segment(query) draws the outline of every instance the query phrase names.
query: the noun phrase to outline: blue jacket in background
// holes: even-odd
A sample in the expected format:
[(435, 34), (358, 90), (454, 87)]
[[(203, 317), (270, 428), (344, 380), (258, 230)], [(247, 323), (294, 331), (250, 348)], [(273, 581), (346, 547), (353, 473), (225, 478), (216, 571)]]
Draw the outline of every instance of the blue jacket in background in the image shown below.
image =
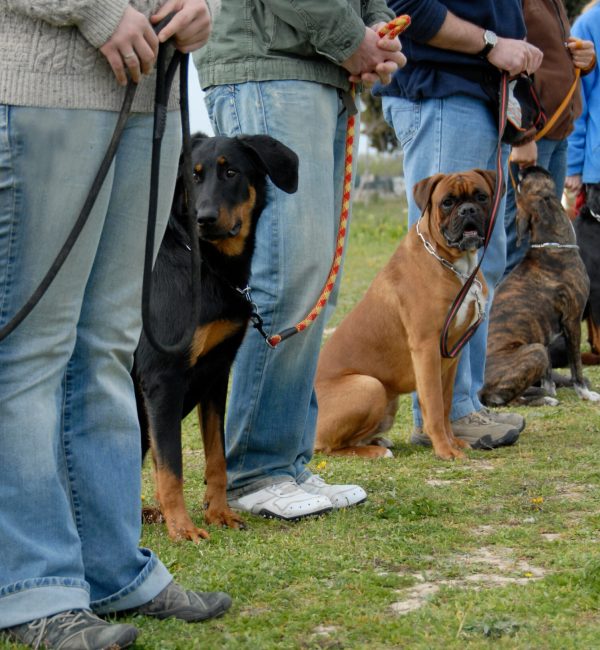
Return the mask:
[[(581, 115), (575, 122), (573, 131), (568, 138), (568, 152), (567, 175), (581, 175), (584, 183), (600, 183), (600, 72), (597, 65), (591, 72), (581, 77), (583, 108)], [(593, 41), (597, 54), (600, 50), (600, 2), (577, 18), (571, 31), (572, 35), (582, 39)]]
[(375, 86), (374, 94), (403, 97), (413, 100), (428, 98), (438, 98), (461, 93), (487, 100), (488, 96), (475, 79), (478, 75), (495, 74), (496, 69), (478, 56), (433, 47), (426, 44), (440, 29), (448, 12), (507, 38), (524, 39), (526, 32), (522, 10), (521, 0), (443, 0), (388, 0), (388, 5), (397, 15), (408, 14), (411, 18), (411, 25), (401, 37), (403, 51), (408, 60), (407, 66), (397, 72), (389, 86)]

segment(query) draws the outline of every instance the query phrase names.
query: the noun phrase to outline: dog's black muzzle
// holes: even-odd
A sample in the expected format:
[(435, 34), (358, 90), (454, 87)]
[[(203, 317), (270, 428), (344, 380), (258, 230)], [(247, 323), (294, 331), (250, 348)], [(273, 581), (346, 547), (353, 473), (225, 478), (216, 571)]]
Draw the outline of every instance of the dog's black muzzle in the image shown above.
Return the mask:
[(459, 205), (454, 212), (447, 227), (443, 231), (444, 235), (449, 246), (460, 249), (462, 251), (471, 250), (475, 250), (481, 247), (484, 243), (489, 217), (480, 205), (470, 202), (466, 202)]
[(198, 235), (199, 238), (206, 241), (215, 241), (233, 238), (239, 234), (242, 224), (240, 220), (231, 228), (225, 231), (219, 223), (219, 216), (217, 212), (213, 211), (199, 211), (197, 213)]

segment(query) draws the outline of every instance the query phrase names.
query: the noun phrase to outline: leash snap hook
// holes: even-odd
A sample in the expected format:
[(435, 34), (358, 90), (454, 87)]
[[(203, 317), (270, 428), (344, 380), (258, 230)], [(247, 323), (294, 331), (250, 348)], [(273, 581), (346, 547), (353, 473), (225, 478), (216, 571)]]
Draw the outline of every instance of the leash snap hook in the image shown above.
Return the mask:
[(272, 349), (277, 347), (270, 342), (270, 336), (265, 331), (263, 326), (264, 322), (258, 311), (258, 307), (252, 299), (250, 284), (243, 289), (238, 288), (240, 287), (235, 287), (236, 291), (244, 297), (251, 306), (250, 320), (253, 326), (263, 338), (268, 347)]

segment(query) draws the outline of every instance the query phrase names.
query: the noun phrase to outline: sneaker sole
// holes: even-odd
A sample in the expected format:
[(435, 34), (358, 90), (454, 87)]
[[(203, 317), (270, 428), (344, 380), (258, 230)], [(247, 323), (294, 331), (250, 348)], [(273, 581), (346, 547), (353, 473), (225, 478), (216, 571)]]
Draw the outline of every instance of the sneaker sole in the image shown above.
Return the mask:
[[(518, 439), (520, 435), (520, 430), (516, 429), (511, 429), (500, 439), (494, 440), (488, 435), (482, 437), (470, 444), (472, 449), (481, 450), (479, 449), (489, 450), (500, 447), (513, 445)], [(410, 439), (411, 444), (426, 447), (431, 447), (432, 445), (430, 439), (424, 436), (415, 435), (413, 434)]]
[(500, 439), (493, 441), (489, 435), (482, 437), (475, 442), (471, 444), (472, 449), (478, 449), (489, 450), (500, 447), (513, 445), (518, 439), (520, 434), (518, 429), (511, 429)]
[(292, 517), (286, 517), (275, 513), (266, 509), (262, 509), (257, 513), (253, 513), (268, 519), (276, 519), (290, 522), (294, 522), (311, 517), (317, 517), (324, 514), (331, 512), (333, 509), (333, 507), (328, 507), (323, 509), (309, 513), (296, 516)]

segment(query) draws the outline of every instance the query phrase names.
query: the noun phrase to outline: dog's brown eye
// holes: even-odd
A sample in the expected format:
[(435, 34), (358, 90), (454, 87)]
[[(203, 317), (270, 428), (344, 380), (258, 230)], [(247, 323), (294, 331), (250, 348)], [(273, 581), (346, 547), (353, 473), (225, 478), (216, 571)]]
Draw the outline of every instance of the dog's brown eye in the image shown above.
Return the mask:
[(481, 193), (477, 195), (477, 201), (483, 203), (487, 202), (488, 198), (487, 194)]
[(202, 175), (201, 172), (197, 171), (194, 171), (193, 174), (193, 179), (195, 183), (200, 183), (202, 179)]
[(446, 209), (451, 209), (454, 204), (454, 200), (451, 198), (447, 198), (442, 201), (442, 207)]
[(225, 173), (226, 177), (228, 178), (232, 178), (236, 176), (238, 174), (237, 170), (230, 168), (228, 168)]

